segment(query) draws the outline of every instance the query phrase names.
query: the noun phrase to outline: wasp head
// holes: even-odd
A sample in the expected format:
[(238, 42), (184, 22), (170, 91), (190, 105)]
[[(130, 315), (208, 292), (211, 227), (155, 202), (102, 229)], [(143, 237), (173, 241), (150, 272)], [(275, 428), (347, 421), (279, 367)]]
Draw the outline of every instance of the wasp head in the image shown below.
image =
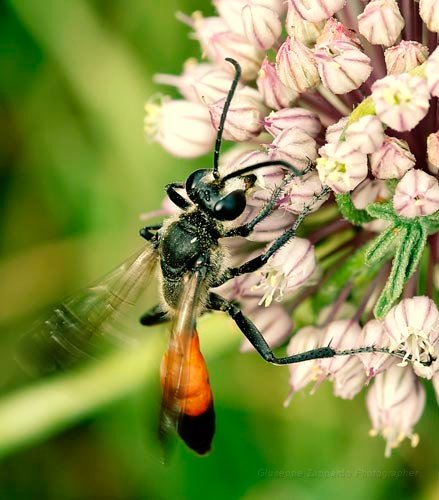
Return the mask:
[(226, 182), (220, 178), (215, 178), (212, 174), (212, 170), (208, 169), (201, 169), (192, 173), (188, 178), (186, 182), (186, 191), (191, 201), (196, 204), (204, 211), (217, 220), (226, 221), (232, 221), (239, 217), (243, 212), (246, 206), (246, 191), (255, 184), (256, 176), (252, 175), (247, 175), (239, 178), (239, 187), (237, 182)]

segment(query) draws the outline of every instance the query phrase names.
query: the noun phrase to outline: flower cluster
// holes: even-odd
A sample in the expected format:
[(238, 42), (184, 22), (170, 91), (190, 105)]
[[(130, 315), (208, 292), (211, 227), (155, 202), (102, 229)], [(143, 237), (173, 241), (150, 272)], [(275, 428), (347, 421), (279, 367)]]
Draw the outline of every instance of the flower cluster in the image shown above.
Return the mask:
[[(235, 143), (220, 159), (221, 175), (264, 161), (289, 161), (303, 175), (289, 177), (280, 167), (272, 166), (256, 171), (257, 181), (249, 193), (245, 211), (234, 224), (239, 225), (256, 217), (275, 189), (283, 189), (275, 211), (256, 226), (250, 237), (226, 240), (234, 265), (258, 255), (288, 228), (296, 225), (299, 235), (280, 248), (260, 271), (233, 279), (218, 290), (225, 297), (239, 302), (273, 348), (290, 339), (287, 349), (289, 355), (328, 345), (345, 355), (290, 366), (290, 395), (312, 383), (314, 391), (323, 380), (331, 380), (336, 397), (351, 399), (367, 385), (367, 406), (372, 424), (371, 435), (381, 434), (387, 442), (386, 455), (406, 437), (415, 445), (419, 439), (413, 429), (422, 414), (425, 398), (422, 379), (432, 380), (439, 401), (439, 362), (432, 362), (439, 353), (439, 178), (439, 49), (437, 45), (439, 10), (438, 0), (422, 0), (418, 3), (393, 0), (370, 0), (359, 15), (347, 0), (310, 1), (296, 0), (212, 0), (219, 15), (206, 18), (200, 13), (177, 16), (191, 28), (207, 62), (187, 61), (180, 76), (157, 75), (157, 83), (176, 86), (183, 99), (163, 98), (146, 103), (145, 131), (173, 155), (191, 159), (211, 151), (234, 71), (225, 58), (234, 58), (242, 66), (242, 76), (228, 112), (223, 137)], [(376, 352), (351, 353), (360, 347), (374, 347)], [(164, 214), (173, 211), (165, 201)], [(250, 350), (248, 342), (241, 349)]]

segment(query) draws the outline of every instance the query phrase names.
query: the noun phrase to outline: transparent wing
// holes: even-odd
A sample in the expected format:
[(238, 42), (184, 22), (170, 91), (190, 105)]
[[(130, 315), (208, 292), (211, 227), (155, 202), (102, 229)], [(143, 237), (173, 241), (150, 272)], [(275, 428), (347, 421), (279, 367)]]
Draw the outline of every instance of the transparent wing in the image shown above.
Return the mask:
[(171, 430), (175, 430), (188, 446), (199, 454), (203, 454), (210, 450), (215, 424), (213, 401), (206, 364), (200, 351), (198, 335), (196, 331), (196, 317), (202, 291), (204, 274), (198, 271), (185, 277), (178, 307), (172, 323), (169, 345), (161, 365), (162, 400), (159, 424), (159, 437), (165, 445)]
[(124, 333), (120, 320), (124, 312), (135, 304), (153, 275), (157, 261), (157, 252), (148, 245), (117, 268), (89, 287), (73, 294), (54, 308), (47, 318), (36, 323), (30, 331), (24, 335), (20, 341), (18, 359), (25, 370), (34, 373), (45, 373), (66, 367), (85, 357), (93, 357), (98, 353), (105, 349), (105, 344), (126, 344), (130, 342), (130, 337)]

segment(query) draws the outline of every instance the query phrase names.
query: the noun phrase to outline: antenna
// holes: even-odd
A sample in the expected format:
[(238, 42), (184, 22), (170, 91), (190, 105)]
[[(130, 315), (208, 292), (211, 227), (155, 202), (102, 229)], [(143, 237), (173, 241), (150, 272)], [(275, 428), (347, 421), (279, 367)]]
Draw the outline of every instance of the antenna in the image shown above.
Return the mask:
[(244, 167), (236, 171), (230, 173), (225, 176), (222, 180), (224, 182), (232, 178), (237, 177), (262, 167), (273, 166), (281, 166), (286, 168), (290, 170), (297, 176), (302, 176), (304, 172), (299, 170), (288, 162), (281, 160), (270, 160), (255, 164)]
[(218, 167), (220, 150), (221, 148), (223, 131), (226, 118), (228, 111), (241, 75), (241, 68), (238, 62), (231, 58), (226, 58), (225, 60), (233, 65), (235, 69), (235, 75), (228, 93), (226, 99), (223, 110), (221, 116), (216, 139), (214, 152), (213, 165), (213, 175), (216, 180), (220, 178)]

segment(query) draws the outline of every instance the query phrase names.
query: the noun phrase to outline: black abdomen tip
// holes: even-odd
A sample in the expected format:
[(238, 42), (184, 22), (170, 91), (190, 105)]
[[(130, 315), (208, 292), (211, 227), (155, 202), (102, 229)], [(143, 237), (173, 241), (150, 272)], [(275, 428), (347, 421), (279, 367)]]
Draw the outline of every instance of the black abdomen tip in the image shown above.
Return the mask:
[(212, 403), (206, 411), (199, 415), (195, 416), (184, 414), (180, 417), (178, 428), (178, 433), (185, 443), (190, 448), (200, 455), (204, 455), (210, 451), (215, 429), (215, 415)]

